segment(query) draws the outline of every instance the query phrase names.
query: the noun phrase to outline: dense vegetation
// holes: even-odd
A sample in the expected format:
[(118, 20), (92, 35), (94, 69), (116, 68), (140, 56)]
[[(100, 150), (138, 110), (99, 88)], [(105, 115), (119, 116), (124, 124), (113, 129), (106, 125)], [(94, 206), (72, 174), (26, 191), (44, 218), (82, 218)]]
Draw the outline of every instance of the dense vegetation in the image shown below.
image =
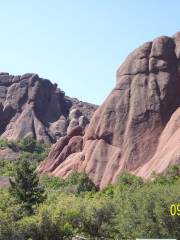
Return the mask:
[(50, 145), (40, 143), (31, 138), (25, 138), (25, 139), (17, 141), (13, 140), (9, 141), (5, 139), (0, 139), (0, 149), (4, 149), (9, 148), (11, 149), (19, 155), (17, 161), (13, 160), (9, 160), (3, 159), (5, 160), (0, 160), (0, 176), (14, 176), (15, 172), (14, 171), (16, 167), (16, 165), (24, 159), (28, 159), (33, 166), (36, 167), (40, 161), (44, 160), (46, 158), (49, 151)]
[(21, 210), (22, 214), (30, 215), (34, 213), (34, 208), (37, 204), (41, 203), (45, 200), (46, 196), (44, 195), (44, 191), (43, 187), (40, 186), (39, 182), (39, 178), (36, 172), (36, 168), (30, 164), (27, 158), (24, 158), (16, 165), (15, 172), (13, 179), (11, 177), (10, 180), (10, 186), (9, 191), (10, 193), (16, 200), (21, 206)]
[[(84, 173), (72, 173), (67, 180), (63, 180), (55, 177), (41, 176), (35, 187), (45, 190), (42, 201), (33, 203), (33, 212), (23, 211), (23, 203), (22, 198), (19, 202), (17, 196), (8, 189), (0, 189), (0, 240), (31, 240), (51, 240), (72, 239), (73, 236), (80, 236), (85, 239), (113, 239), (118, 240), (125, 239), (148, 238), (173, 238), (180, 239), (180, 216), (170, 216), (170, 205), (180, 203), (180, 166), (175, 166), (168, 169), (165, 175), (155, 176), (153, 181), (145, 182), (142, 179), (128, 173), (122, 174), (118, 179), (117, 183), (109, 186), (100, 191), (92, 183)], [(12, 165), (10, 169), (6, 165), (1, 165), (1, 172), (5, 175), (14, 176), (14, 182), (16, 178), (17, 171), (22, 172), (27, 171), (24, 177), (33, 174), (31, 170), (27, 170), (23, 163), (16, 165)], [(36, 148), (31, 151), (31, 155), (22, 154), (20, 161), (29, 165), (28, 169), (34, 169), (34, 162), (31, 158), (34, 153)], [(37, 179), (36, 173), (29, 181), (33, 179)], [(44, 150), (37, 154), (44, 154)], [(30, 188), (32, 194), (34, 189)]]

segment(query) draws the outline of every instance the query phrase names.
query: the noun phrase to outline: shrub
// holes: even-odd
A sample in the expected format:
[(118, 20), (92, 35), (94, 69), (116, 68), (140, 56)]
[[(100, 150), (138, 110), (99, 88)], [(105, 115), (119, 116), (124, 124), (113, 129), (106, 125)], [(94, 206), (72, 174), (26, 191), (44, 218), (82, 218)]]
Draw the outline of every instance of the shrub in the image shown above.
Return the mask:
[(127, 172), (122, 173), (118, 178), (117, 183), (118, 184), (125, 187), (138, 187), (143, 185), (143, 180), (141, 178)]
[(117, 239), (123, 239), (148, 238), (180, 238), (179, 231), (180, 233), (180, 220), (178, 217), (174, 217), (170, 216), (169, 208), (171, 204), (178, 202), (180, 198), (180, 190), (177, 183), (177, 185), (171, 185), (173, 186), (158, 184), (154, 182), (145, 184), (142, 188), (138, 188), (122, 198), (121, 194), (116, 195), (115, 202), (114, 203), (116, 207), (116, 214), (115, 218), (116, 234)]
[(44, 144), (37, 142), (34, 138), (28, 137), (26, 138), (25, 138), (18, 142), (19, 149), (22, 151), (27, 152), (33, 153), (35, 152), (39, 154), (43, 153), (48, 146), (48, 144)]
[(0, 175), (3, 176), (13, 176), (14, 174), (14, 170), (16, 163), (16, 161), (12, 160), (0, 160)]
[(0, 149), (3, 149), (7, 147), (8, 145), (8, 141), (5, 139), (0, 139)]
[(72, 172), (69, 177), (65, 180), (66, 191), (72, 193), (76, 194), (74, 195), (79, 195), (79, 194), (84, 192), (91, 191), (95, 192), (97, 189), (96, 187), (86, 174), (83, 172)]
[(44, 190), (39, 184), (39, 179), (35, 171), (35, 168), (32, 166), (27, 158), (23, 158), (17, 165), (15, 171), (14, 180), (10, 179), (10, 185), (11, 183), (10, 192), (16, 199), (16, 201), (22, 205), (22, 210), (25, 210), (28, 214), (32, 214), (33, 212), (33, 207), (37, 204), (41, 203), (45, 198), (44, 194)]
[(44, 174), (44, 176), (43, 174), (40, 178), (40, 182), (42, 186), (46, 189), (51, 190), (57, 190), (61, 188), (61, 191), (65, 186), (65, 181), (59, 178), (60, 177), (49, 176)]

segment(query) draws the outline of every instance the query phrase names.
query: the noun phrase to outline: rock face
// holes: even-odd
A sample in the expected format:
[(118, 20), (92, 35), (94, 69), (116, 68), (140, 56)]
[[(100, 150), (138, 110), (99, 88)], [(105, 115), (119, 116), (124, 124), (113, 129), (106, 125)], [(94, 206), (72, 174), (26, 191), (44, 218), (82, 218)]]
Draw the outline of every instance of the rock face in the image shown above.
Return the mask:
[(65, 96), (64, 92), (57, 88), (57, 84), (53, 84), (48, 80), (40, 78), (37, 74), (27, 74), (20, 76), (13, 76), (6, 73), (0, 73), (0, 134), (1, 138), (14, 139), (21, 139), (29, 136), (35, 138), (39, 141), (47, 143), (54, 142), (61, 137), (66, 135), (67, 129), (72, 129), (73, 127), (69, 125), (69, 112), (78, 112), (77, 125), (78, 127), (80, 125), (79, 118), (82, 117), (86, 119), (86, 124), (82, 126), (84, 130), (97, 106), (87, 103)]
[[(116, 85), (102, 105), (97, 109), (92, 118), (83, 138), (83, 146), (81, 145), (82, 141), (82, 136), (72, 140), (79, 144), (78, 147), (70, 151), (66, 150), (71, 146), (70, 140), (62, 139), (53, 147), (47, 160), (43, 163), (39, 169), (40, 172), (49, 172), (56, 176), (66, 177), (73, 170), (84, 170), (95, 184), (101, 188), (110, 183), (114, 183), (118, 175), (127, 170), (132, 172), (145, 178), (149, 177), (153, 171), (161, 172), (166, 169), (169, 164), (180, 162), (180, 109), (178, 108), (180, 105), (180, 31), (171, 38), (163, 36), (144, 44), (131, 53), (117, 71), (117, 80)], [(74, 120), (73, 124), (76, 124)]]
[(150, 177), (152, 172), (160, 173), (166, 170), (166, 169), (169, 165), (176, 164), (180, 163), (180, 107), (179, 107), (172, 116), (162, 133), (159, 139), (159, 142), (155, 153), (151, 160), (135, 171), (134, 173), (146, 179)]

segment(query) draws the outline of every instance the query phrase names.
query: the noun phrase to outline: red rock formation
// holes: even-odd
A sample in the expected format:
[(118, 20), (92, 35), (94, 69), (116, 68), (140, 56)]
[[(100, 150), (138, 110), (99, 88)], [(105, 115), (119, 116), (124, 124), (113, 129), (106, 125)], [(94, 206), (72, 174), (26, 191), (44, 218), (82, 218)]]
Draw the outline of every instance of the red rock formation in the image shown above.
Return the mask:
[(41, 166), (41, 172), (50, 171), (53, 175), (65, 177), (73, 170), (84, 170), (95, 184), (101, 187), (111, 183), (115, 182), (118, 175), (125, 170), (128, 170), (144, 177), (149, 177), (152, 171), (162, 172), (169, 164), (179, 162), (179, 152), (180, 142), (178, 136), (180, 136), (179, 122), (180, 114), (178, 108), (180, 105), (180, 32), (172, 37), (160, 37), (152, 41), (144, 44), (129, 55), (117, 72), (117, 82), (115, 87), (101, 106), (97, 109), (92, 118), (83, 139), (83, 148), (77, 154), (72, 151), (72, 154), (67, 154), (65, 159), (61, 157), (61, 161), (52, 169), (46, 167), (47, 162), (53, 166), (66, 147), (66, 143), (59, 151), (52, 150), (45, 164)]
[(76, 99), (65, 96), (65, 93), (58, 88), (56, 84), (53, 84), (48, 80), (40, 78), (37, 74), (27, 74), (20, 76), (13, 76), (6, 73), (0, 73), (0, 134), (1, 138), (14, 139), (19, 139), (27, 137), (34, 137), (39, 141), (47, 143), (54, 142), (61, 137), (66, 135), (67, 127), (70, 131), (69, 122), (69, 113), (71, 110), (79, 113), (78, 117), (76, 117), (77, 127), (82, 125), (80, 118), (84, 117), (84, 123), (83, 127), (85, 128), (94, 111), (97, 107), (95, 105), (83, 102)]
[(166, 168), (170, 165), (180, 163), (180, 108), (178, 108), (172, 116), (162, 133), (159, 139), (159, 142), (155, 153), (151, 160), (149, 161), (134, 172), (135, 174), (140, 176), (144, 178), (149, 178), (153, 172), (160, 173), (161, 173), (166, 170)]
[(52, 149), (49, 154), (48, 159), (41, 164), (38, 168), (38, 171), (41, 172), (41, 171), (46, 172), (51, 172), (55, 170), (67, 157), (73, 153), (80, 152), (82, 149), (83, 140), (82, 136), (83, 132), (81, 127), (75, 127), (75, 128), (71, 130), (71, 131), (67, 136), (60, 138), (60, 139), (57, 143), (53, 145)]

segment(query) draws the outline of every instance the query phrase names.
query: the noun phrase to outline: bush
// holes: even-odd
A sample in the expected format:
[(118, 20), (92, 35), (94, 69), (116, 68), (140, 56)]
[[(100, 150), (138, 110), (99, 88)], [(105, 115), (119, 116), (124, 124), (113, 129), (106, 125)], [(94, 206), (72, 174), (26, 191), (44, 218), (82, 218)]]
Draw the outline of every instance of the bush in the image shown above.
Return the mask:
[(0, 160), (0, 176), (13, 176), (14, 174), (14, 170), (16, 163), (16, 161), (12, 160)]
[(180, 190), (178, 185), (173, 185), (170, 187), (167, 185), (157, 184), (151, 183), (147, 183), (141, 188), (135, 190), (130, 193), (125, 197), (120, 194), (116, 194), (115, 202), (117, 215), (115, 218), (116, 231), (117, 231), (116, 237), (119, 239), (123, 239), (148, 238), (180, 238), (180, 219), (177, 217), (172, 217), (169, 212), (171, 204), (178, 202), (180, 198)]
[(96, 187), (86, 174), (83, 172), (72, 172), (69, 176), (65, 181), (65, 185), (67, 193), (68, 192), (76, 194), (74, 195), (79, 195), (79, 194), (84, 192), (91, 191), (95, 192), (97, 189)]
[(10, 183), (11, 185), (10, 189), (9, 189), (12, 196), (16, 199), (18, 203), (22, 205), (22, 211), (24, 211), (28, 214), (33, 214), (34, 210), (34, 206), (44, 201), (45, 197), (44, 193), (44, 189), (40, 186), (39, 181), (39, 179), (35, 171), (35, 169), (30, 163), (27, 158), (23, 158), (17, 165), (15, 171), (14, 180), (10, 179)]
[(109, 235), (109, 230), (107, 226), (111, 221), (114, 212), (113, 207), (110, 200), (105, 198), (101, 199), (95, 197), (90, 199), (85, 197), (78, 197), (74, 195), (67, 194), (60, 194), (53, 203), (49, 203), (44, 209), (48, 209), (48, 216), (52, 215), (51, 216), (51, 222), (56, 230), (54, 231), (65, 236), (70, 236), (78, 234), (95, 239), (95, 237), (105, 236), (108, 237)]
[(0, 210), (0, 239), (7, 240), (11, 239), (12, 234), (13, 230), (13, 223), (6, 212)]
[(58, 205), (54, 206), (53, 204), (49, 206), (45, 205), (43, 205), (39, 208), (39, 212), (38, 215), (39, 219), (38, 226), (41, 239), (53, 239), (51, 240), (67, 239), (64, 237), (69, 237), (73, 235), (73, 229), (71, 225), (66, 221), (62, 218), (63, 215), (63, 212), (60, 213), (61, 216), (60, 217), (57, 213)]
[(40, 154), (44, 152), (46, 147), (47, 148), (48, 148), (48, 144), (44, 144), (37, 142), (35, 139), (28, 137), (26, 138), (25, 138), (22, 140), (18, 142), (18, 146), (20, 150), (25, 152), (36, 153)]
[(20, 151), (32, 153), (41, 154), (48, 151), (50, 146), (49, 144), (40, 143), (33, 138), (29, 137), (28, 137), (21, 140), (14, 140), (0, 139), (0, 149), (10, 148), (15, 151)]
[(143, 180), (141, 178), (127, 172), (123, 172), (125, 173), (121, 173), (123, 174), (119, 176), (117, 180), (117, 184), (118, 184), (123, 187), (127, 187), (129, 188), (133, 187), (134, 188), (141, 187), (143, 184)]
[(0, 190), (0, 239), (7, 240), (25, 240), (29, 239), (38, 240), (69, 240), (78, 235), (90, 240), (105, 239), (111, 240), (118, 239), (155, 238), (171, 238), (180, 239), (180, 220), (179, 216), (170, 216), (170, 205), (179, 203), (180, 195), (180, 190), (179, 165), (169, 169), (166, 173), (155, 177), (153, 181), (142, 182), (142, 179), (126, 172), (120, 176), (116, 184), (107, 186), (99, 192), (86, 175), (85, 173), (80, 173), (74, 172), (65, 180), (56, 177), (46, 176), (40, 176), (40, 182), (46, 190), (47, 198), (43, 203), (37, 204), (32, 215), (30, 217), (26, 211), (22, 213), (21, 209), (22, 205), (17, 203), (16, 199), (6, 189)]
[(8, 140), (4, 139), (0, 139), (0, 149), (4, 149), (4, 148), (8, 147)]
[(0, 160), (0, 175), (3, 176), (13, 176), (14, 174), (14, 169), (15, 169), (18, 162), (26, 158), (30, 160), (28, 161), (36, 168), (40, 161), (44, 160), (47, 156), (49, 151), (50, 145), (44, 144), (39, 143), (35, 141), (36, 140), (30, 138), (26, 138), (21, 141), (14, 141), (0, 140), (0, 149), (4, 149), (9, 147), (15, 151), (19, 152), (19, 156), (18, 159), (14, 160)]
[(50, 190), (57, 190), (61, 188), (61, 191), (65, 186), (65, 181), (61, 179), (58, 177), (50, 176), (46, 175), (42, 175), (40, 178), (40, 182), (43, 187), (49, 191)]
[(13, 233), (13, 237), (10, 239), (27, 240), (41, 240), (40, 235), (38, 230), (39, 230), (37, 226), (38, 222), (38, 217), (36, 216), (25, 216), (25, 217), (21, 219), (15, 223), (15, 231)]
[(51, 190), (58, 190), (64, 193), (69, 194), (73, 194), (77, 196), (81, 195), (85, 193), (89, 192), (93, 193), (97, 191), (97, 189), (95, 186), (92, 182), (84, 172), (74, 172), (68, 176), (66, 179), (62, 179), (58, 177), (51, 176), (45, 175), (41, 176), (40, 179), (41, 184), (47, 191)]

